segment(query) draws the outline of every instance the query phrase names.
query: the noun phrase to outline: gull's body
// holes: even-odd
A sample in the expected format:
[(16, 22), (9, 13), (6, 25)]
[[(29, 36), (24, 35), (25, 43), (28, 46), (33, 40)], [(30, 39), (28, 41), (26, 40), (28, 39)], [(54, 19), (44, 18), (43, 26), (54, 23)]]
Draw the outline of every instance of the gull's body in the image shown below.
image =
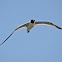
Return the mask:
[(27, 30), (25, 31), (29, 32), (31, 28), (33, 28), (35, 24), (36, 23), (29, 23), (28, 27), (27, 25)]
[(0, 44), (1, 46), (13, 33), (19, 29), (24, 28), (22, 27), (27, 27), (27, 30), (25, 31), (29, 32), (34, 26), (35, 25), (37, 25), (42, 24), (55, 26), (57, 28), (62, 30), (62, 28), (61, 28), (58, 26), (48, 21), (35, 21), (33, 18), (31, 21), (22, 25), (18, 27), (11, 33), (7, 39), (3, 41), (4, 42)]

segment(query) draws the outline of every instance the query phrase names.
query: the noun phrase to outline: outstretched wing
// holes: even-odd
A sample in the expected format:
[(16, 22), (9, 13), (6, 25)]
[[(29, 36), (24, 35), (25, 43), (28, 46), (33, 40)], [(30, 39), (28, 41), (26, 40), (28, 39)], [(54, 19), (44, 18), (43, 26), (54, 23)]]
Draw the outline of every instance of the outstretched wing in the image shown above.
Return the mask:
[(62, 28), (61, 28), (58, 26), (48, 21), (35, 21), (35, 25), (42, 24), (51, 25), (56, 27), (57, 28), (62, 30)]
[(1, 45), (5, 42), (7, 41), (5, 40), (9, 40), (8, 39), (13, 33), (19, 29), (24, 28), (22, 27), (27, 27), (29, 23), (25, 23), (27, 24), (24, 24), (18, 27), (6, 38), (0, 45)]

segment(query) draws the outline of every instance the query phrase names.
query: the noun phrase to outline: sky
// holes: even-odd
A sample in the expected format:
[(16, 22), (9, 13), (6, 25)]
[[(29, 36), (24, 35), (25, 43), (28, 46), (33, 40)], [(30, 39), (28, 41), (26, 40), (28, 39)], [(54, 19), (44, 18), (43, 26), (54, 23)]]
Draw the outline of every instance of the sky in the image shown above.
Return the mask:
[[(0, 46), (0, 62), (62, 62), (62, 30), (60, 30), (52, 26), (40, 25), (36, 25), (38, 26), (33, 26), (35, 27), (31, 29), (29, 33), (26, 32), (26, 28), (23, 28), (15, 32), (4, 44)], [(0, 43), (1, 43), (12, 33), (15, 28), (25, 23), (26, 23), (32, 19), (35, 19), (37, 21), (49, 21), (61, 27), (62, 27), (62, 0), (0, 0)]]

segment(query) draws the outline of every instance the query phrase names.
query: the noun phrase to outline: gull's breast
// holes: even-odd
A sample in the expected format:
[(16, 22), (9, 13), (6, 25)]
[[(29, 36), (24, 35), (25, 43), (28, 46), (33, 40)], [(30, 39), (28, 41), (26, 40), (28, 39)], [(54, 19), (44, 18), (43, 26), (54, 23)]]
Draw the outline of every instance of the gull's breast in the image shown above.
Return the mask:
[(31, 31), (29, 30), (34, 27), (34, 23), (30, 23), (27, 27), (27, 31)]

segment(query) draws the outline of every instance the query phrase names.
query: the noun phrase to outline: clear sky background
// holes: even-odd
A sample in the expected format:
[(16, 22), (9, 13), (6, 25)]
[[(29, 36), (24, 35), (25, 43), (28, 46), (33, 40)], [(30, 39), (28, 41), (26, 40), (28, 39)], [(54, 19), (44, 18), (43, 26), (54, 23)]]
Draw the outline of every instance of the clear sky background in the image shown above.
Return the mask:
[[(30, 33), (28, 33), (26, 32), (26, 28), (21, 29), (15, 32), (4, 44), (0, 46), (0, 62), (62, 62), (62, 30), (60, 30), (52, 26), (40, 25), (39, 25), (35, 26), (35, 27), (31, 29)], [(62, 0), (0, 0), (0, 43), (2, 43), (11, 33), (14, 29), (20, 25), (25, 23), (31, 20), (31, 19), (35, 19), (37, 21), (48, 21), (52, 22), (57, 25), (61, 27), (62, 27)]]

